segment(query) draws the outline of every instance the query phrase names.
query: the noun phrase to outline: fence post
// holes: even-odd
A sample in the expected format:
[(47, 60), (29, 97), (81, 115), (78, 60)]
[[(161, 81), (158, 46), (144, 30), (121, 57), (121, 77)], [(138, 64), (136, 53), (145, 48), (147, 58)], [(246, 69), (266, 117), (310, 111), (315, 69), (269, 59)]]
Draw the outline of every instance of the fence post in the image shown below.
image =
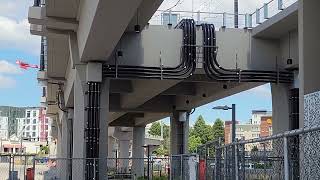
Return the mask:
[(225, 146), (224, 149), (224, 179), (228, 178), (227, 177), (227, 172), (228, 174), (227, 169), (227, 157), (228, 155), (227, 150), (227, 146)]
[(222, 28), (226, 28), (226, 15), (228, 14), (224, 13), (223, 14), (223, 23)]
[(198, 11), (197, 14), (197, 25), (200, 25), (200, 11)]
[(235, 169), (234, 167), (235, 173), (235, 180), (238, 180), (239, 176), (239, 172), (238, 169), (239, 171), (238, 162), (238, 149), (236, 144), (234, 144), (235, 155), (234, 159), (234, 163)]
[(289, 180), (289, 159), (288, 146), (287, 137), (284, 137), (283, 141), (284, 155), (284, 178), (285, 180)]
[(34, 173), (33, 180), (35, 180), (36, 168), (35, 170), (36, 162), (36, 158), (37, 157), (33, 156), (33, 171)]
[(264, 10), (264, 19), (268, 19), (269, 18), (268, 13), (269, 15), (268, 10), (268, 3), (265, 3), (263, 8)]
[(93, 179), (96, 180), (96, 158), (94, 158), (93, 161)]
[(256, 24), (260, 24), (260, 9), (257, 9), (256, 12)]
[(252, 28), (252, 23), (253, 25), (252, 20), (252, 14), (249, 14), (248, 19), (248, 27), (251, 28)]
[(181, 180), (185, 179), (183, 177), (183, 155), (181, 155), (180, 158), (180, 172)]
[(172, 12), (170, 8), (169, 13), (169, 21), (168, 25), (172, 25), (171, 20)]
[(283, 10), (283, 0), (278, 0), (278, 10)]

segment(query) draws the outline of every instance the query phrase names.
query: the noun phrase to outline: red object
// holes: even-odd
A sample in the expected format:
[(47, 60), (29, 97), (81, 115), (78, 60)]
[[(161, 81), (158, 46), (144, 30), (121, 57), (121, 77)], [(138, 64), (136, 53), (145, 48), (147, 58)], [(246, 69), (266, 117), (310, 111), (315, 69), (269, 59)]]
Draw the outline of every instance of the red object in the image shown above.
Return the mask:
[(34, 178), (34, 169), (32, 168), (27, 168), (26, 176), (26, 180), (33, 180)]
[(17, 64), (21, 67), (20, 68), (27, 70), (29, 68), (37, 68), (38, 70), (39, 66), (37, 65), (31, 65), (20, 60), (17, 60), (16, 63)]
[(206, 172), (205, 173), (206, 169), (205, 164), (205, 160), (201, 159), (199, 162), (199, 180), (205, 180)]

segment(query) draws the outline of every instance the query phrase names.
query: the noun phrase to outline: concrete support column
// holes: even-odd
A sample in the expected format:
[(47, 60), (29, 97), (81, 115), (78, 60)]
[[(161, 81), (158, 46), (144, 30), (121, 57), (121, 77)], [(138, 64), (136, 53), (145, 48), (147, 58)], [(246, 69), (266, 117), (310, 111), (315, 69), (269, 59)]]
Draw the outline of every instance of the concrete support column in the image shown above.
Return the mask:
[(99, 179), (107, 179), (107, 173), (105, 172), (107, 168), (108, 148), (108, 123), (109, 103), (109, 87), (110, 83), (108, 79), (104, 79), (101, 85), (100, 104), (100, 121), (99, 126), (100, 130), (99, 139), (99, 159), (100, 157), (99, 164)]
[(170, 129), (171, 127), (170, 136), (170, 143), (171, 155), (184, 154), (188, 153), (188, 147), (189, 127), (189, 116), (188, 112), (174, 111), (170, 119)]
[(320, 35), (319, 31), (320, 27), (320, 21), (315, 21), (315, 17), (319, 17), (319, 13), (320, 1), (314, 0), (299, 0), (299, 21), (298, 25), (299, 33), (299, 58), (300, 92), (300, 105), (300, 112), (302, 116), (300, 116), (300, 127), (310, 127), (316, 125), (320, 125), (320, 121), (316, 122), (320, 117), (313, 113), (307, 116), (303, 116), (303, 111), (310, 109), (312, 111), (320, 107), (315, 107), (315, 105), (319, 100), (319, 93), (320, 89), (319, 74), (320, 61), (318, 60), (320, 49), (319, 43)]
[(122, 139), (123, 140), (119, 140), (119, 159), (120, 157), (119, 162), (120, 162), (119, 167), (121, 171), (121, 172), (126, 173), (128, 172), (129, 168), (129, 152), (130, 140), (126, 140)]
[(57, 137), (56, 142), (57, 140), (56, 145), (56, 157), (61, 157), (62, 155), (62, 128), (60, 122), (59, 117), (57, 117)]
[(87, 99), (85, 93), (87, 89), (86, 76), (86, 65), (77, 65), (75, 69), (76, 75), (74, 85), (74, 112), (73, 135), (73, 158), (77, 158), (77, 160), (73, 160), (72, 165), (72, 179), (83, 180), (85, 179), (85, 162), (86, 154), (85, 150), (86, 146), (85, 141), (85, 127), (87, 120), (87, 114), (85, 110), (87, 103)]
[[(132, 159), (133, 157), (132, 164), (132, 172), (135, 176), (136, 177), (140, 177), (144, 175), (144, 147), (143, 147), (145, 144), (145, 127), (134, 127), (133, 129), (133, 133), (132, 152)], [(136, 159), (137, 158), (139, 159)]]
[(280, 132), (288, 131), (290, 128), (290, 123), (289, 112), (290, 114), (289, 107), (290, 103), (289, 99), (290, 95), (290, 89), (288, 85), (286, 84), (271, 84), (272, 100), (272, 110), (273, 112), (272, 117), (273, 119), (272, 124), (273, 130), (273, 134), (282, 133)]
[(71, 160), (67, 160), (72, 157), (72, 151), (71, 153), (72, 147), (72, 122), (70, 122), (73, 118), (73, 109), (67, 109), (69, 110), (62, 112), (61, 110), (61, 117), (60, 115), (61, 121), (60, 119), (61, 125), (60, 135), (61, 139), (59, 140), (60, 152), (58, 158), (62, 158), (61, 160), (57, 162), (60, 169), (66, 169), (66, 171), (60, 171), (60, 175), (62, 179), (68, 179), (70, 178), (72, 169), (71, 168)]

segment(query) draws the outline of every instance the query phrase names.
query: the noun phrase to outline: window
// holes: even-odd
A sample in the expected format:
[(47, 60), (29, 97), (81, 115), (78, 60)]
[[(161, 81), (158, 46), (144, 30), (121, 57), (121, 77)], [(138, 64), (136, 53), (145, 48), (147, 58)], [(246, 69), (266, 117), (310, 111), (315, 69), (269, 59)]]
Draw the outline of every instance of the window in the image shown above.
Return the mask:
[(37, 113), (36, 111), (33, 111), (33, 117), (36, 117)]
[(27, 124), (30, 124), (30, 119), (27, 119)]
[(34, 119), (33, 120), (33, 124), (36, 124), (36, 121), (38, 120)]
[(30, 126), (28, 126), (27, 125), (26, 130), (30, 130)]
[(23, 132), (23, 137), (25, 137), (25, 132)]
[(252, 131), (259, 131), (261, 129), (258, 127), (252, 127)]
[(45, 130), (48, 130), (48, 125), (45, 125)]
[(30, 111), (27, 111), (27, 115), (26, 113), (28, 119), (30, 116)]
[(36, 137), (36, 132), (32, 132), (32, 137)]
[(48, 118), (46, 118), (45, 121), (46, 124), (48, 124)]
[(30, 133), (28, 132), (26, 132), (26, 137), (30, 137)]
[(34, 125), (32, 129), (35, 130), (36, 130), (36, 126)]

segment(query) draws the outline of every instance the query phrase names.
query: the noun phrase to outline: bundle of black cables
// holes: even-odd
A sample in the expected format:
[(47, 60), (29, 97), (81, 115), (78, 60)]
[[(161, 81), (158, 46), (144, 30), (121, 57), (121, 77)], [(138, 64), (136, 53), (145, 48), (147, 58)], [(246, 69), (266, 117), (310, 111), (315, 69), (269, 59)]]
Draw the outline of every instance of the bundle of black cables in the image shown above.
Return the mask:
[(215, 28), (213, 24), (201, 24), (202, 29), (203, 33), (203, 59), (204, 69), (206, 73), (209, 78), (218, 81), (226, 81), (249, 82), (260, 82), (283, 83), (289, 83), (293, 81), (293, 73), (288, 71), (274, 71), (252, 70), (228, 69), (226, 69), (219, 65), (217, 58), (217, 50), (216, 43)]
[(195, 23), (193, 19), (183, 19), (175, 28), (182, 29), (183, 33), (183, 45), (181, 51), (182, 62), (178, 66), (174, 67), (152, 67), (140, 66), (120, 65), (114, 64), (116, 65), (103, 65), (103, 76), (113, 78), (121, 78), (126, 79), (124, 78), (157, 79), (171, 79), (182, 80), (187, 78), (191, 76), (194, 72), (196, 68), (196, 30)]

